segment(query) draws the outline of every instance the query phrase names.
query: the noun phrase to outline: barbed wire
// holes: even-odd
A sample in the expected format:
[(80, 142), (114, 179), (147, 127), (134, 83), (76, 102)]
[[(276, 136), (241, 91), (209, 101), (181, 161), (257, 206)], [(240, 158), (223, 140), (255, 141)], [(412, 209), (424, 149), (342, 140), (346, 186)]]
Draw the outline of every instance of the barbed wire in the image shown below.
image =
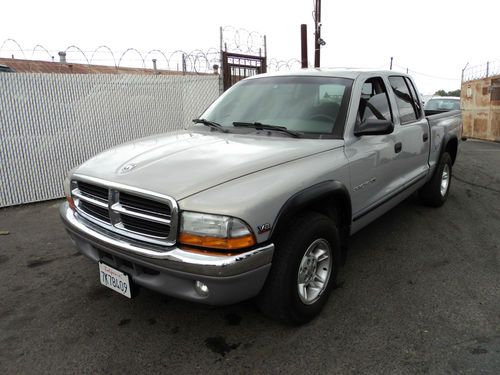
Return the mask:
[[(43, 46), (39, 44), (37, 44), (33, 49), (31, 55), (31, 59), (32, 59), (34, 54), (37, 49), (37, 48), (41, 48), (42, 50), (46, 52), (49, 58), (52, 59), (52, 56), (48, 50)], [(1, 52), (1, 47), (0, 50)]]
[(106, 49), (108, 51), (112, 58), (114, 67), (117, 67), (117, 65), (114, 53), (113, 52), (109, 47), (105, 45), (100, 45), (102, 46), (97, 47), (92, 53), (90, 60), (91, 65), (94, 60), (94, 57), (97, 52), (102, 49)]
[(264, 56), (266, 55), (266, 36), (256, 31), (252, 31), (242, 28), (237, 28), (233, 26), (225, 26), (221, 28), (221, 47), (224, 51), (246, 54)]
[(500, 75), (500, 59), (495, 61), (490, 61), (479, 65), (468, 67), (467, 65), (463, 70), (463, 82), (471, 81), (472, 80), (481, 79), (493, 76)]
[[(75, 45), (71, 45), (60, 51), (67, 53), (66, 61), (70, 63), (82, 63), (90, 67), (94, 62), (98, 61), (106, 65), (110, 64), (116, 68), (125, 67), (131, 67), (130, 63), (139, 64), (141, 68), (153, 67), (153, 60), (156, 60), (156, 65), (158, 70), (182, 71), (198, 73), (214, 73), (214, 65), (221, 65), (219, 49), (212, 47), (206, 50), (196, 49), (192, 51), (177, 50), (171, 53), (167, 50), (155, 49), (143, 52), (135, 48), (127, 48), (122, 51), (116, 51), (105, 45), (101, 45), (94, 49), (87, 50)], [(223, 26), (221, 30), (221, 47), (225, 50), (232, 52), (266, 56), (266, 37), (258, 32), (232, 26)], [(10, 58), (16, 53), (21, 53), (24, 60), (34, 60), (35, 53), (43, 53), (45, 59), (52, 61), (59, 51), (49, 49), (41, 44), (36, 44), (33, 48), (23, 49), (22, 44), (15, 39), (9, 38), (4, 40), (0, 46), (0, 58), (3, 52), (11, 52)], [(464, 69), (463, 77), (464, 81), (483, 78), (489, 75), (500, 74), (500, 61), (494, 61)], [(273, 58), (267, 61), (267, 71), (276, 71), (300, 69), (301, 61), (295, 58), (286, 60)], [(456, 81), (461, 78), (442, 77), (413, 70), (398, 64), (394, 64), (395, 67), (416, 75), (441, 80)], [(139, 58), (134, 59), (129, 56), (133, 54)], [(6, 49), (10, 44), (15, 49)], [(103, 55), (109, 57), (103, 59)]]
[[(26, 61), (34, 60), (36, 54), (42, 54), (38, 59), (43, 60), (53, 61), (60, 51), (66, 53), (66, 63), (80, 63), (86, 65), (90, 68), (95, 63), (108, 66), (113, 66), (118, 69), (122, 67), (130, 67), (153, 68), (154, 59), (158, 70), (195, 72), (196, 73), (214, 73), (214, 65), (220, 66), (220, 50), (213, 47), (206, 50), (196, 49), (192, 51), (178, 50), (171, 52), (165, 49), (152, 49), (146, 52), (132, 47), (117, 51), (106, 45), (100, 45), (94, 49), (85, 49), (73, 44), (59, 51), (50, 49), (41, 44), (37, 44), (32, 48), (23, 49), (22, 44), (14, 39), (9, 38), (3, 41), (0, 47), (0, 57), (8, 57), (1, 55), (9, 52), (9, 58), (19, 52)], [(265, 53), (265, 37), (256, 32), (243, 29), (238, 29), (231, 26), (221, 28), (222, 36), (233, 38), (231, 44), (225, 44), (224, 47), (231, 48), (232, 52), (261, 55)], [(274, 58), (267, 61), (267, 71), (278, 71), (300, 69), (301, 63), (299, 59), (293, 58), (287, 60)], [(12, 49), (7, 49), (10, 44)]]
[(267, 64), (267, 68), (269, 72), (287, 70), (296, 70), (301, 68), (301, 61), (298, 59), (294, 58), (287, 60), (278, 60), (274, 58), (271, 58)]
[[(34, 48), (23, 49), (21, 43), (14, 39), (9, 38), (3, 41), (0, 47), (0, 57), (13, 57), (15, 53), (21, 53), (23, 60), (33, 60), (37, 52), (43, 52), (42, 60), (54, 61), (54, 56), (61, 52), (66, 52), (66, 61), (69, 63), (82, 63), (90, 67), (94, 63), (98, 61), (107, 65), (113, 65), (115, 68), (126, 67), (130, 62), (139, 63), (142, 69), (153, 65), (153, 59), (157, 60), (157, 69), (185, 71), (199, 73), (212, 73), (215, 65), (220, 64), (220, 53), (217, 49), (212, 47), (205, 51), (198, 49), (191, 51), (177, 50), (173, 52), (168, 52), (167, 50), (153, 49), (146, 52), (142, 52), (135, 48), (127, 48), (122, 51), (115, 51), (107, 45), (101, 45), (94, 49), (87, 50), (83, 49), (76, 45), (71, 45), (59, 51), (51, 50), (38, 43)], [(4, 52), (9, 52), (9, 56), (1, 56)], [(9, 49), (5, 48), (10, 44), (15, 48)], [(108, 56), (108, 58), (102, 58), (103, 55)], [(129, 57), (135, 55), (135, 59)], [(29, 59), (26, 52), (29, 52)]]
[(118, 61), (117, 67), (120, 67), (121, 62), (124, 56), (129, 52), (135, 52), (141, 59), (142, 63), (142, 67), (145, 67), (145, 61), (143, 55), (142, 57), (142, 53), (135, 48), (127, 48), (121, 55)]
[(72, 45), (68, 47), (63, 51), (66, 53), (70, 50), (72, 49), (76, 49), (77, 51), (81, 53), (81, 54), (84, 58), (88, 66), (90, 66), (91, 65), (85, 53), (79, 47), (75, 45)]
[(18, 47), (18, 49), (23, 55), (24, 59), (26, 59), (26, 55), (25, 55), (24, 51), (19, 43), (14, 39), (8, 38), (9, 39), (5, 39), (0, 47), (0, 54), (6, 43), (10, 42), (14, 44)]

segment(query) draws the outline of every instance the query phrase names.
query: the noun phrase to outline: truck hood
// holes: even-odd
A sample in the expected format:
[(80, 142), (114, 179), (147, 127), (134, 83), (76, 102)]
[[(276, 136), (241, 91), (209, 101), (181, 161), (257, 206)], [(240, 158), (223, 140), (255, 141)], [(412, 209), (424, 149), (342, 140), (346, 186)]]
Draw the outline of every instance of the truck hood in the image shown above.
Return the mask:
[(178, 200), (245, 175), (342, 146), (344, 141), (327, 139), (322, 140), (294, 138), (282, 136), (270, 136), (263, 134), (231, 134), (197, 131), (182, 131), (161, 135), (157, 135), (121, 145), (106, 151), (94, 157), (75, 169), (74, 174), (98, 178), (168, 195)]

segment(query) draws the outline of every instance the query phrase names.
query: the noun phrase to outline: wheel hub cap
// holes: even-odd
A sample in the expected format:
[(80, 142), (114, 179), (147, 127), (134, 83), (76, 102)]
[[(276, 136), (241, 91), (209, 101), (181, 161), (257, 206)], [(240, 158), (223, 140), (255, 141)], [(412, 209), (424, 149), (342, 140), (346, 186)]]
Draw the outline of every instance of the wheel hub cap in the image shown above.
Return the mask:
[(326, 288), (330, 277), (332, 266), (332, 253), (330, 245), (325, 239), (317, 239), (307, 249), (301, 261), (298, 272), (297, 279), (297, 287), (299, 296), (302, 302), (306, 304), (311, 304), (317, 301)]
[(441, 181), (440, 192), (443, 197), (446, 195), (448, 189), (450, 176), (450, 173), (448, 164), (445, 164), (444, 169), (443, 167), (442, 177)]

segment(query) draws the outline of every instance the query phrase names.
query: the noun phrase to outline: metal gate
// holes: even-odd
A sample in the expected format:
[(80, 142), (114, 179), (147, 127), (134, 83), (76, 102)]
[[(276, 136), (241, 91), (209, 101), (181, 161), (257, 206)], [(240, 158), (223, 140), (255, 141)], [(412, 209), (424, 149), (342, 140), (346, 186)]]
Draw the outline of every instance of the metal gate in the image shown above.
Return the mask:
[(241, 54), (222, 51), (223, 82), (224, 90), (226, 90), (234, 84), (247, 77), (267, 72), (266, 65), (267, 67), (266, 57)]

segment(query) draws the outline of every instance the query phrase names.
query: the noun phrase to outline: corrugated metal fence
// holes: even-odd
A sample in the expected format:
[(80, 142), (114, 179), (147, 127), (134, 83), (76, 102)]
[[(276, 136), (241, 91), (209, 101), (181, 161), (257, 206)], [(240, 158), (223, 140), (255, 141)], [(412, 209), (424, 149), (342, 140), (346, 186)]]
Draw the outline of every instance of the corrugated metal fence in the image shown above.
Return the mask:
[(204, 75), (171, 76), (159, 75), (79, 75), (0, 73), (0, 207), (63, 197), (62, 183), (67, 171), (90, 157), (112, 146), (141, 137), (187, 127), (219, 94), (218, 76)]

